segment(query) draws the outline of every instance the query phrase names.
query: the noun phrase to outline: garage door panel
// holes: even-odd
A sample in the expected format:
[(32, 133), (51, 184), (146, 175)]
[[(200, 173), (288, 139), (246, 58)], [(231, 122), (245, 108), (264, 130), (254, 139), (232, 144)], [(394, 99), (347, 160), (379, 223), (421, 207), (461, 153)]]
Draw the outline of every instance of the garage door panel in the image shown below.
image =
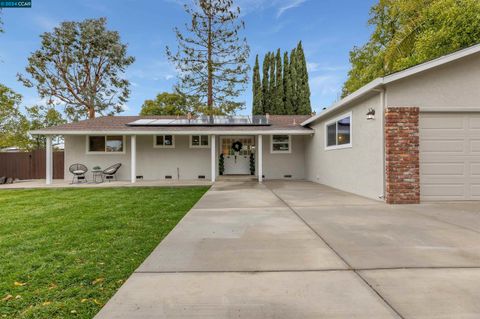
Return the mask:
[(443, 199), (444, 200), (459, 200), (464, 199), (464, 195), (465, 191), (463, 184), (422, 184), (421, 187), (422, 196), (432, 199), (439, 200)]
[(480, 163), (472, 163), (470, 167), (471, 167), (471, 175), (474, 177), (479, 177), (480, 179)]
[(470, 150), (472, 153), (476, 153), (480, 154), (480, 140), (470, 140)]
[(420, 117), (420, 181), (421, 200), (480, 200), (480, 113), (465, 113), (459, 114), (445, 113), (441, 114), (427, 113), (422, 113)]
[(438, 129), (442, 130), (449, 129), (458, 129), (463, 130), (464, 126), (464, 118), (459, 116), (454, 116), (449, 118), (445, 118), (443, 114), (430, 114), (426, 117), (420, 118), (420, 126), (425, 130)]
[(460, 140), (464, 140), (466, 136), (466, 134), (465, 130), (443, 130), (437, 129), (433, 130), (432, 129), (428, 130), (424, 130), (422, 133), (421, 139), (424, 141), (437, 141)]
[(461, 163), (424, 163), (420, 165), (420, 170), (422, 175), (427, 176), (447, 175), (452, 176), (459, 176), (463, 177), (465, 173), (465, 165), (462, 161)]
[(423, 140), (422, 147), (419, 149), (423, 152), (434, 152), (461, 153), (465, 153), (465, 145), (464, 140)]
[(469, 121), (469, 126), (471, 129), (478, 130), (480, 133), (480, 118), (470, 118)]

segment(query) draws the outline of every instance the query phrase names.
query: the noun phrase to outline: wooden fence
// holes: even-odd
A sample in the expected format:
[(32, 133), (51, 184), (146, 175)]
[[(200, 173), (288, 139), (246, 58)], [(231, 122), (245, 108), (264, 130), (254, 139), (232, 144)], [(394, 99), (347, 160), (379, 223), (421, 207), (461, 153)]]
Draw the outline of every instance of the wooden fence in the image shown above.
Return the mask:
[[(31, 152), (10, 152), (0, 153), (0, 177), (3, 176), (16, 178), (24, 180), (27, 179), (46, 179), (46, 154), (45, 150), (36, 150)], [(53, 179), (64, 179), (64, 151), (58, 152), (53, 152)]]

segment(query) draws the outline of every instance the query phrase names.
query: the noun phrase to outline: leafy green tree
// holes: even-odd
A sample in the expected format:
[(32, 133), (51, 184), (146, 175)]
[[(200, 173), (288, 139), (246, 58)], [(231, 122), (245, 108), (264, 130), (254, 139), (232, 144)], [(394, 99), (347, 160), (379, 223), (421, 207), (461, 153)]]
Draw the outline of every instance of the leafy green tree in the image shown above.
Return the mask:
[[(0, 148), (16, 146), (22, 149), (36, 149), (45, 147), (45, 136), (31, 136), (28, 131), (63, 124), (66, 122), (62, 115), (54, 107), (42, 106), (25, 107), (26, 112), (25, 116), (20, 110), (20, 105), (23, 97), (0, 83)], [(59, 144), (64, 140), (57, 136), (54, 140), (54, 145)]]
[(241, 40), (239, 36), (240, 31), (244, 29), (244, 22), (239, 20), (240, 12), (239, 7), (233, 7), (233, 0), (193, 0), (193, 6), (185, 6), (185, 10), (191, 17), (191, 24), (186, 27), (187, 34), (183, 34), (177, 27), (175, 32), (178, 43), (177, 53), (173, 53), (167, 46), (166, 50), (167, 56), (179, 71), (180, 75), (179, 88), (184, 94), (197, 96), (209, 107), (204, 111), (208, 114), (230, 114), (243, 107), (243, 103), (233, 101), (243, 92), (248, 81), (249, 66), (247, 62), (250, 51), (245, 38)]
[(194, 113), (194, 110), (190, 107), (188, 105), (186, 96), (179, 93), (172, 93), (164, 92), (159, 94), (158, 94), (154, 100), (145, 100), (141, 108), (140, 115), (187, 115), (189, 112)]
[(41, 48), (30, 55), (26, 69), (31, 78), (19, 74), (18, 78), (26, 87), (36, 87), (40, 97), (48, 99), (49, 105), (63, 104), (68, 118), (75, 120), (86, 117), (94, 118), (97, 114), (113, 114), (121, 112), (129, 96), (129, 81), (124, 78), (124, 70), (134, 62), (134, 58), (127, 55), (127, 45), (120, 42), (119, 32), (107, 30), (105, 17), (98, 19), (88, 19), (81, 22), (63, 22), (51, 32), (47, 32), (41, 35)]
[[(31, 107), (26, 107), (26, 112), (28, 116), (25, 124), (28, 125), (28, 130), (33, 130), (60, 125), (66, 123), (66, 121), (63, 117), (61, 113), (56, 110), (55, 108), (50, 106), (35, 105)], [(37, 135), (35, 136), (29, 136), (29, 142), (28, 149), (44, 149), (46, 146), (46, 136)], [(53, 146), (63, 143), (63, 138), (58, 136), (53, 138)]]
[(286, 112), (284, 102), (284, 94), (283, 73), (283, 69), (282, 58), (280, 49), (278, 49), (275, 57), (276, 61), (275, 90), (275, 114), (283, 115), (287, 113)]
[(271, 106), (271, 99), (269, 87), (269, 82), (270, 72), (269, 74), (270, 66), (270, 53), (268, 53), (264, 56), (263, 65), (263, 70), (262, 89), (263, 101), (262, 105), (263, 109), (262, 114), (265, 114), (270, 112)]
[(259, 115), (263, 114), (262, 99), (263, 99), (262, 94), (262, 87), (260, 75), (260, 69), (259, 65), (258, 54), (256, 57), (255, 64), (253, 70), (252, 86), (253, 92), (253, 99), (252, 114), (255, 115)]
[(303, 49), (301, 40), (297, 46), (296, 53), (296, 73), (297, 71), (296, 88), (298, 93), (297, 102), (297, 110), (296, 114), (301, 115), (306, 115), (311, 114), (310, 91), (309, 84), (309, 80), (306, 60)]
[(293, 115), (294, 113), (294, 106), (292, 98), (293, 94), (293, 86), (291, 78), (290, 62), (289, 61), (288, 52), (284, 52), (283, 72), (284, 76), (283, 80), (284, 88), (284, 100), (285, 114), (289, 115)]
[(461, 49), (476, 44), (480, 42), (480, 1), (476, 0), (380, 0), (371, 10), (369, 23), (374, 29), (368, 42), (360, 47), (354, 47), (350, 54), (351, 69), (342, 91), (344, 97), (376, 78), (387, 75)]
[(24, 126), (25, 118), (20, 111), (20, 105), (22, 100), (22, 96), (4, 85), (0, 84), (0, 148), (15, 146), (22, 147), (25, 145), (26, 135), (26, 131)]

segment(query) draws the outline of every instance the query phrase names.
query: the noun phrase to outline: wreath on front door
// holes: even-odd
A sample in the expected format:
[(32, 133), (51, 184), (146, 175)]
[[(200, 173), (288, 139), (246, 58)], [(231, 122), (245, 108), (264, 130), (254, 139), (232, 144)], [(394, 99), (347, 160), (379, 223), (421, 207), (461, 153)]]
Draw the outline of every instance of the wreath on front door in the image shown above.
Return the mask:
[(243, 146), (243, 144), (239, 141), (237, 141), (233, 143), (231, 147), (234, 151), (235, 152), (240, 152), (242, 150)]

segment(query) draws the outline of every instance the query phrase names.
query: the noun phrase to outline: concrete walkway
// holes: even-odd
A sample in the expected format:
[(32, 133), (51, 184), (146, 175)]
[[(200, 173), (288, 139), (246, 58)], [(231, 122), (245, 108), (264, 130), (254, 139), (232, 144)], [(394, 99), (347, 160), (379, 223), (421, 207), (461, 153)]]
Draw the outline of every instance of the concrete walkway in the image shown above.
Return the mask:
[(480, 318), (480, 205), (474, 203), (391, 206), (309, 182), (269, 182), (265, 183), (219, 182), (214, 185), (144, 262), (95, 318), (366, 318)]

